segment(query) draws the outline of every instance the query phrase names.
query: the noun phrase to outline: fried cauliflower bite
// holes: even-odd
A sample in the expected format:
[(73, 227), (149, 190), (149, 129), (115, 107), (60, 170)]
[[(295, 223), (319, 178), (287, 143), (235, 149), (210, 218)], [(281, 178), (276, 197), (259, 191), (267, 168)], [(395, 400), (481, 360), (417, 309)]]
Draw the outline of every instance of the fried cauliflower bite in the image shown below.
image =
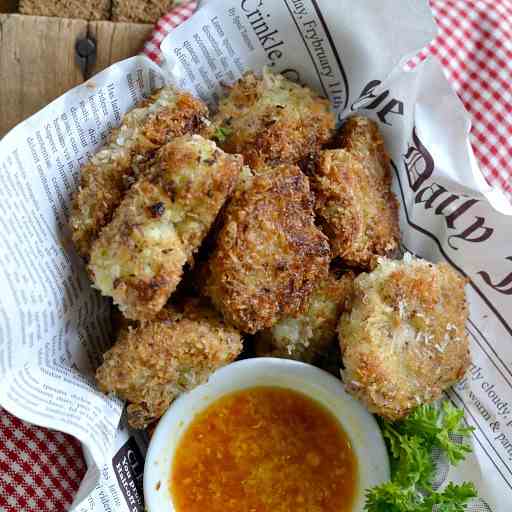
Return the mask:
[(264, 328), (269, 328), (283, 316), (298, 314), (303, 311), (317, 282), (327, 275), (329, 260), (329, 248), (327, 238), (314, 226), (313, 199), (307, 178), (296, 166), (283, 165), (256, 176), (246, 176), (237, 188), (224, 213), (222, 227), (217, 238), (217, 243), (208, 263), (208, 278), (204, 292), (211, 298), (216, 308), (221, 311), (225, 319), (244, 332), (253, 333)]
[(268, 356), (289, 358), (311, 363), (319, 357), (326, 356), (330, 346), (335, 339), (337, 334), (336, 330), (338, 321), (341, 314), (345, 309), (352, 293), (354, 275), (351, 271), (339, 277), (336, 272), (330, 271), (327, 277), (319, 284), (314, 292), (304, 313), (295, 317), (289, 316), (281, 319), (269, 329), (258, 332), (255, 337), (255, 350), (257, 356)]
[(320, 153), (315, 170), (310, 179), (312, 188), (316, 195), (315, 210), (323, 230), (329, 238), (333, 256), (338, 256), (348, 265), (370, 269), (374, 267), (378, 257), (390, 255), (397, 251), (399, 244), (398, 203), (390, 188), (389, 184), (370, 173), (357, 156), (348, 151), (343, 150), (325, 150)]
[(164, 87), (125, 115), (119, 128), (113, 130), (105, 146), (99, 150), (81, 170), (81, 179), (80, 186), (73, 199), (70, 220), (73, 241), (79, 253), (87, 259), (93, 242), (103, 226), (111, 220), (114, 210), (120, 203), (126, 191), (140, 174), (157, 149), (175, 137), (199, 131), (205, 124), (208, 111), (205, 104), (188, 93), (178, 91), (171, 87)]
[(241, 167), (241, 156), (225, 154), (214, 143), (194, 134), (177, 138), (162, 148), (147, 176), (143, 177), (130, 189), (115, 213), (113, 219), (101, 232), (98, 239), (93, 243), (88, 270), (95, 286), (104, 296), (111, 296), (126, 317), (135, 320), (151, 320), (165, 304), (181, 279), (184, 263), (192, 261), (194, 253), (207, 233), (222, 206), (236, 184)]
[(376, 123), (370, 119), (362, 116), (355, 115), (346, 119), (342, 127), (339, 135), (337, 141), (340, 147), (357, 156), (365, 168), (371, 176), (381, 179), (387, 184), (391, 183), (390, 159), (385, 149), (383, 138)]
[(185, 304), (183, 312), (169, 308), (163, 309), (155, 320), (143, 323), (136, 327), (129, 327), (121, 332), (114, 346), (104, 354), (104, 361), (97, 371), (96, 376), (100, 390), (106, 393), (112, 393), (129, 402), (127, 410), (129, 424), (135, 428), (144, 428), (152, 421), (162, 416), (176, 397), (183, 392), (187, 391), (206, 381), (213, 371), (233, 361), (242, 350), (242, 340), (240, 334), (233, 328), (225, 324), (217, 313), (209, 307), (191, 301)]
[(397, 420), (407, 415), (412, 409), (421, 404), (431, 402), (441, 397), (442, 392), (462, 378), (470, 362), (469, 344), (465, 329), (468, 311), (464, 290), (465, 280), (457, 274), (445, 263), (433, 264), (406, 254), (403, 261), (382, 260), (373, 272), (359, 275), (354, 281), (354, 291), (351, 312), (343, 313), (338, 327), (341, 351), (345, 368), (343, 380), (348, 391), (363, 401), (371, 411), (391, 420)]
[(315, 153), (321, 146), (331, 138), (335, 124), (335, 117), (327, 100), (319, 97), (310, 89), (291, 82), (282, 76), (264, 70), (261, 79), (250, 71), (231, 87), (227, 96), (221, 99), (218, 112), (214, 118), (210, 131), (220, 142), (221, 147), (228, 152), (242, 154), (247, 165), (254, 169), (258, 169), (268, 164), (274, 166), (281, 163), (296, 163), (311, 153)]

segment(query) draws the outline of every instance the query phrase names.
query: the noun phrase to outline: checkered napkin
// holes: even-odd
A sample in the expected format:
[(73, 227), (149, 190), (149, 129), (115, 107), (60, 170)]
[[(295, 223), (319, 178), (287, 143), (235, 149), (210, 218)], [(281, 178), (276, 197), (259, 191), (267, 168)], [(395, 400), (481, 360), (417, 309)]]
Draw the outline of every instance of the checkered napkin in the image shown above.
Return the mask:
[(0, 407), (0, 512), (46, 512), (67, 510), (72, 502), (86, 469), (80, 444), (76, 439), (61, 433), (29, 425), (12, 416)]
[(424, 51), (422, 55), (434, 54), (440, 61), (446, 75), (472, 119), (471, 142), (482, 172), (490, 185), (501, 188), (512, 202), (512, 0), (429, 0), (440, 32), (438, 36)]
[[(471, 141), (482, 172), (491, 185), (499, 187), (512, 198), (512, 0), (429, 0), (440, 31), (438, 37), (419, 54), (419, 60), (433, 54), (439, 59), (447, 76), (472, 118)], [(85, 467), (78, 442), (66, 435), (27, 425), (0, 408), (0, 512), (61, 511), (68, 508), (85, 472)], [(160, 61), (160, 43), (169, 32), (192, 15), (197, 5), (196, 0), (183, 3), (159, 20), (151, 37), (144, 46), (143, 53), (156, 62)]]
[(186, 1), (176, 7), (170, 12), (162, 17), (156, 24), (153, 33), (144, 46), (143, 51), (149, 58), (159, 64), (161, 56), (160, 45), (163, 40), (171, 30), (192, 16), (197, 7), (198, 2), (194, 0), (192, 1)]

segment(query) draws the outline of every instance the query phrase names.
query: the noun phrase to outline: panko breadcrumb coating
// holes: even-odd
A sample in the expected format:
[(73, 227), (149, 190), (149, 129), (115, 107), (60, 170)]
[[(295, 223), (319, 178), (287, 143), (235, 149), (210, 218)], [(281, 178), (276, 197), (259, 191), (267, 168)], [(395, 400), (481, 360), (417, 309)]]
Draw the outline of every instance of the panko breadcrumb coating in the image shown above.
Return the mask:
[(144, 428), (152, 421), (162, 416), (176, 397), (181, 393), (192, 389), (205, 381), (213, 371), (235, 359), (242, 350), (242, 342), (240, 334), (233, 328), (225, 324), (213, 309), (190, 301), (185, 305), (183, 313), (176, 309), (166, 308), (160, 312), (156, 320), (144, 323), (135, 328), (129, 327), (121, 332), (114, 346), (104, 354), (104, 362), (97, 371), (96, 376), (100, 390), (106, 393), (112, 392), (128, 402), (128, 423), (135, 428)]
[(200, 100), (185, 92), (178, 91), (171, 87), (164, 87), (125, 115), (119, 128), (113, 130), (106, 145), (97, 152), (81, 170), (81, 181), (80, 186), (73, 199), (70, 222), (73, 240), (79, 253), (86, 259), (89, 255), (91, 245), (102, 228), (111, 220), (114, 210), (120, 203), (126, 191), (133, 183), (158, 148), (175, 137), (200, 131), (205, 124), (208, 113), (206, 105)]
[(320, 356), (326, 356), (331, 343), (336, 339), (336, 329), (340, 315), (346, 308), (352, 292), (354, 275), (351, 271), (339, 277), (337, 272), (330, 271), (326, 279), (321, 282), (311, 296), (309, 303), (304, 313), (295, 317), (286, 317), (281, 319), (269, 329), (258, 332), (255, 337), (255, 346), (257, 355), (289, 358), (311, 363)]
[(311, 178), (311, 185), (316, 195), (315, 210), (319, 218), (320, 224), (329, 238), (333, 256), (338, 256), (348, 265), (370, 269), (375, 266), (378, 256), (388, 256), (397, 251), (399, 242), (398, 202), (390, 188), (390, 184), (369, 172), (358, 156), (346, 150), (324, 150), (319, 155), (316, 168)]
[(367, 171), (373, 176), (381, 179), (387, 184), (391, 183), (390, 159), (384, 147), (384, 141), (377, 125), (373, 120), (363, 116), (355, 115), (346, 119), (337, 138), (337, 142), (340, 148), (345, 149), (355, 156), (357, 156)]
[(152, 319), (165, 304), (181, 279), (184, 264), (191, 259), (216, 217), (219, 211), (236, 184), (240, 172), (242, 158), (238, 155), (230, 155), (217, 148), (215, 143), (195, 134), (177, 138), (162, 148), (147, 176), (141, 178), (129, 191), (115, 213), (112, 221), (102, 231), (93, 245), (88, 269), (95, 287), (104, 295), (111, 296), (126, 317), (137, 320)]
[(348, 391), (366, 403), (370, 411), (392, 420), (400, 419), (420, 404), (431, 402), (441, 397), (442, 392), (462, 378), (470, 362), (469, 344), (465, 329), (468, 311), (464, 290), (465, 280), (445, 263), (435, 264), (406, 255), (403, 261), (381, 259), (374, 272), (359, 275), (354, 281), (354, 292), (351, 312), (342, 315), (339, 325), (340, 344), (345, 368), (343, 380)]
[(252, 72), (248, 72), (230, 88), (227, 96), (221, 99), (218, 112), (214, 118), (211, 131), (225, 151), (243, 154), (245, 163), (253, 169), (258, 169), (267, 164), (274, 166), (281, 163), (296, 163), (310, 154), (315, 152), (331, 138), (335, 125), (335, 117), (327, 100), (319, 97), (310, 89), (291, 82), (281, 75), (273, 74), (264, 68), (262, 77), (258, 77)]
[(209, 275), (205, 291), (226, 320), (245, 332), (254, 333), (261, 329), (270, 327), (283, 316), (298, 314), (303, 311), (317, 282), (327, 275), (329, 260), (329, 248), (327, 238), (314, 226), (313, 199), (307, 179), (295, 165), (283, 165), (256, 176), (247, 176), (242, 180), (226, 209), (223, 218), (224, 222), (217, 239), (217, 245), (209, 261)]

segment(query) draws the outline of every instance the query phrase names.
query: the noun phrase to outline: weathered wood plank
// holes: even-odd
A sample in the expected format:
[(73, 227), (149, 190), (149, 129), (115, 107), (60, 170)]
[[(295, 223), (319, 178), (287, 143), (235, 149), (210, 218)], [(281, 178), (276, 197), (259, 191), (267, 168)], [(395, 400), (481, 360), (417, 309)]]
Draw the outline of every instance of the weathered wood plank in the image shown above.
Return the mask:
[(18, 15), (19, 14), (2, 14), (0, 18), (0, 137), (22, 120), (39, 110), (61, 94), (83, 81), (83, 76), (79, 66), (76, 62), (74, 46), (77, 38), (87, 36), (87, 22), (83, 20), (76, 20)]
[(0, 137), (17, 124), (71, 88), (83, 82), (84, 78), (76, 57), (75, 46), (77, 39), (88, 36), (96, 40), (96, 59), (87, 66), (86, 74), (89, 77), (101, 71), (113, 63), (137, 54), (152, 31), (152, 25), (103, 21), (88, 22), (83, 20), (30, 16), (14, 14), (0, 14)]
[(109, 66), (113, 63), (138, 54), (141, 50), (145, 41), (150, 36), (153, 26), (148, 24), (122, 23), (118, 23), (99, 21), (99, 22), (89, 22), (89, 36), (96, 40), (97, 48), (96, 62), (88, 68), (88, 76), (92, 76)]

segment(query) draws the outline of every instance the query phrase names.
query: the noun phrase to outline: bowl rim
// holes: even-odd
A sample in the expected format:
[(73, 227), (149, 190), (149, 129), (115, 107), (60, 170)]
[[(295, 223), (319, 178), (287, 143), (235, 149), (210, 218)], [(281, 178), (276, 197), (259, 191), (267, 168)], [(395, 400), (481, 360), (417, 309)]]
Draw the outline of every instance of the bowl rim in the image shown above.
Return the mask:
[(205, 383), (178, 397), (160, 420), (150, 441), (146, 457), (143, 482), (145, 503), (148, 512), (176, 512), (169, 487), (174, 451), (183, 433), (195, 416), (221, 397), (234, 392), (259, 386), (280, 387), (298, 391), (323, 405), (337, 418), (350, 441), (358, 463), (358, 476), (352, 512), (363, 511), (365, 490), (370, 487), (388, 480), (390, 475), (389, 460), (383, 437), (375, 419), (362, 404), (346, 392), (341, 381), (322, 369), (302, 362), (286, 359), (267, 357), (259, 357), (240, 360), (227, 365), (215, 371)]

